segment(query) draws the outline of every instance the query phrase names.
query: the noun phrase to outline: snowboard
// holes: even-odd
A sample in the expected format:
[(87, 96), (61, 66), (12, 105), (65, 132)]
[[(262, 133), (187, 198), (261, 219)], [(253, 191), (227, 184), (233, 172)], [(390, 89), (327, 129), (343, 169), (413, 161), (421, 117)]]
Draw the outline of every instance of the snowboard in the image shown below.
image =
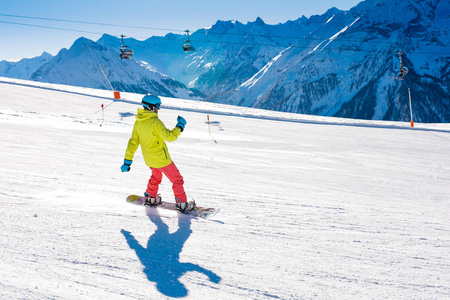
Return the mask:
[[(190, 211), (185, 214), (193, 217), (208, 218), (218, 213), (220, 209), (216, 208), (209, 208), (196, 206), (193, 210)], [(126, 201), (133, 204), (138, 205), (144, 206), (145, 200), (146, 199), (142, 196), (136, 195), (129, 195), (126, 199)], [(176, 204), (174, 203), (162, 201), (156, 208), (160, 208), (177, 211)]]

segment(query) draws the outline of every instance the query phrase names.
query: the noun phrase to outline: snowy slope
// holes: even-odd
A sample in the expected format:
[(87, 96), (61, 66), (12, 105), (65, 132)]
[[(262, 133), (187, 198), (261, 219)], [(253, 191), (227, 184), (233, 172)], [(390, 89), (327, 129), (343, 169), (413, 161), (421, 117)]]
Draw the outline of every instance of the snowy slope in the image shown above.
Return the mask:
[[(167, 211), (154, 211), (124, 203), (128, 193), (143, 193), (150, 173), (138, 151), (130, 173), (121, 173), (120, 168), (141, 95), (123, 93), (124, 100), (111, 100), (111, 92), (107, 91), (0, 78), (1, 206), (0, 299), (312, 299), (445, 299), (450, 297), (450, 157), (450, 126), (446, 124), (417, 124), (412, 130), (407, 123), (354, 120), (307, 116), (176, 99), (164, 98), (160, 117), (168, 127), (174, 126), (178, 115), (184, 116), (189, 123), (178, 141), (168, 144), (172, 156), (184, 177), (187, 193), (202, 205), (222, 208), (213, 220), (190, 219)], [(160, 190), (166, 201), (172, 199), (171, 184), (164, 179)], [(208, 130), (207, 115), (211, 116), (211, 137)], [(100, 104), (105, 104), (104, 120)]]

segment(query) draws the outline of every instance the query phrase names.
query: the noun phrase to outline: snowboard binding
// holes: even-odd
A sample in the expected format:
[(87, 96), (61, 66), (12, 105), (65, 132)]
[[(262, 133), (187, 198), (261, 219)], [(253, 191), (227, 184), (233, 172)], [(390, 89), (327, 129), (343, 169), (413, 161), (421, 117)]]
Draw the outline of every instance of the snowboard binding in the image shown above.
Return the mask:
[(182, 213), (187, 214), (191, 211), (195, 209), (196, 208), (196, 204), (195, 201), (185, 202), (180, 202), (179, 199), (176, 198), (176, 209)]
[(144, 194), (145, 200), (144, 205), (146, 206), (155, 207), (161, 204), (162, 202), (161, 196), (159, 195), (158, 195), (155, 197), (151, 197), (150, 194), (146, 193)]

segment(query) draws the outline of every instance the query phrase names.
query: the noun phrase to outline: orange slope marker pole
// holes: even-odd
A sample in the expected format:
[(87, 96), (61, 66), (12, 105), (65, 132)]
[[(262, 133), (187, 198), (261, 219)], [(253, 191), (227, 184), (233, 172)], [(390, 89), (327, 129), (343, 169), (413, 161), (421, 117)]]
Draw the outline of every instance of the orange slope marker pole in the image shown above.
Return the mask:
[(113, 92), (114, 99), (121, 99), (120, 94), (120, 92), (119, 91), (115, 91), (106, 75), (101, 66), (101, 64), (99, 64), (99, 66), (105, 78), (109, 84), (111, 88), (111, 89)]
[(413, 114), (412, 110), (412, 106), (411, 95), (410, 88), (408, 88), (409, 98), (410, 110), (411, 122), (410, 120), (411, 127), (414, 127)]

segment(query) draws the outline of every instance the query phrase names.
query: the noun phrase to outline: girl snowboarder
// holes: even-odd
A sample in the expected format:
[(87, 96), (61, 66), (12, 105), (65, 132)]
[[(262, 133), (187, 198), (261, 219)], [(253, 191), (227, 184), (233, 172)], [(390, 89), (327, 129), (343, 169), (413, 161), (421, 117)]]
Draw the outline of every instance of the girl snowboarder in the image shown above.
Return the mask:
[(144, 194), (145, 198), (145, 205), (156, 206), (161, 203), (161, 198), (158, 194), (159, 183), (161, 183), (163, 174), (171, 181), (177, 207), (181, 212), (186, 213), (193, 208), (191, 203), (188, 204), (186, 195), (183, 186), (184, 182), (183, 178), (171, 158), (165, 141), (171, 142), (176, 140), (183, 130), (187, 122), (183, 117), (178, 115), (176, 127), (171, 130), (167, 129), (163, 123), (158, 117), (158, 112), (161, 106), (161, 99), (155, 95), (147, 94), (142, 100), (143, 109), (139, 107), (132, 134), (127, 147), (125, 155), (124, 163), (121, 167), (121, 172), (129, 172), (135, 152), (140, 144), (145, 163), (151, 168), (152, 174)]

